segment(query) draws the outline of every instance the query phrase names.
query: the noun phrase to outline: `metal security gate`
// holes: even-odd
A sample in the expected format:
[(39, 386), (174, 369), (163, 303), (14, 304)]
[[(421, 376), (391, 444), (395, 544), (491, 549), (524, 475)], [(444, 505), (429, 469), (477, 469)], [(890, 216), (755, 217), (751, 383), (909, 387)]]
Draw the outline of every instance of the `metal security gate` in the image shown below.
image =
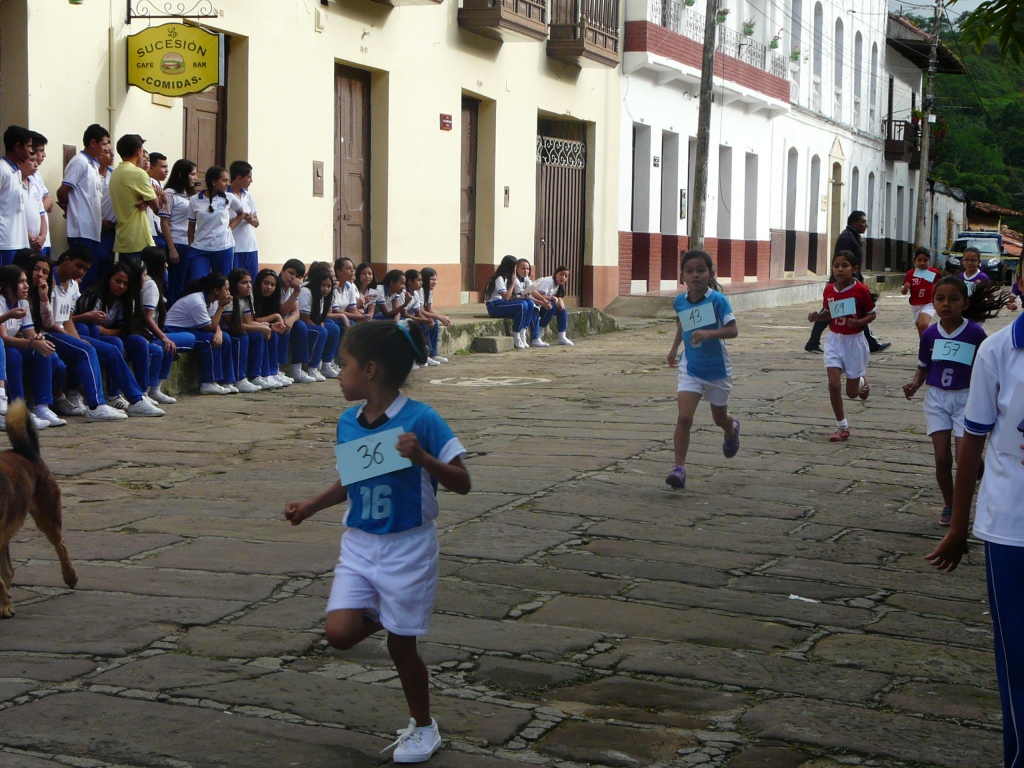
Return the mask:
[(587, 145), (583, 141), (539, 135), (537, 139), (537, 191), (534, 266), (534, 278), (551, 275), (558, 265), (566, 265), (571, 271), (565, 294), (578, 301), (582, 293), (585, 240), (586, 180)]

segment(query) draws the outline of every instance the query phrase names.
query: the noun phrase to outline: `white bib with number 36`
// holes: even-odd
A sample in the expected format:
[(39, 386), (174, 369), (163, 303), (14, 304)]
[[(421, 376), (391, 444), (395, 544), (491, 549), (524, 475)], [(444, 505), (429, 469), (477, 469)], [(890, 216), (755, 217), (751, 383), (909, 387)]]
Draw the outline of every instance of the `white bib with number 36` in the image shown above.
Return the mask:
[(833, 319), (838, 318), (855, 315), (856, 313), (856, 302), (855, 298), (852, 297), (834, 301), (829, 304), (830, 315)]
[(335, 446), (338, 472), (343, 486), (410, 467), (412, 463), (398, 453), (396, 446), (399, 436), (406, 431), (401, 426)]
[(973, 362), (975, 353), (977, 348), (976, 345), (952, 340), (946, 340), (938, 339), (934, 345), (932, 355), (932, 360), (946, 360), (959, 363), (970, 366)]
[(712, 302), (708, 301), (691, 308), (678, 311), (677, 315), (679, 319), (681, 330), (685, 333), (699, 328), (717, 325), (717, 320)]

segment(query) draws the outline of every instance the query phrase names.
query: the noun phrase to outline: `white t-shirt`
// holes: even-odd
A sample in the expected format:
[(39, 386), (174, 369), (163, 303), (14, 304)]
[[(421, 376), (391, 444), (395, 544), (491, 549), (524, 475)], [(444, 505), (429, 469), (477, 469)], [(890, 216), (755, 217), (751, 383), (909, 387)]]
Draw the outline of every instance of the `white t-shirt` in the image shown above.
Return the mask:
[(508, 288), (508, 282), (502, 277), (496, 277), (493, 289), (491, 293), (486, 299), (488, 303), (493, 301), (500, 300), (503, 298), (501, 294), (505, 292)]
[(22, 182), (21, 189), (23, 200), (23, 207), (28, 235), (34, 237), (39, 234), (41, 227), (41, 220), (45, 213), (43, 207), (41, 189), (37, 186), (32, 184), (31, 179), (35, 178), (35, 174), (29, 178), (28, 187)]
[(110, 308), (106, 308), (101, 300), (95, 308), (106, 313), (106, 319), (104, 323), (104, 327), (109, 328), (114, 328), (121, 324), (123, 317), (123, 303), (121, 299), (116, 299)]
[(106, 175), (100, 177), (101, 187), (101, 217), (103, 221), (109, 222), (116, 224), (118, 220), (113, 208), (113, 205), (109, 190), (109, 185), (112, 174), (112, 171), (108, 169)]
[(198, 291), (182, 297), (172, 305), (168, 311), (165, 322), (165, 326), (183, 328), (203, 328), (210, 325), (212, 321), (211, 315), (203, 291)]
[(404, 305), (405, 299), (405, 295), (404, 291), (387, 295), (382, 287), (379, 291), (379, 295), (377, 300), (378, 308), (383, 310), (392, 311), (397, 307)]
[(72, 315), (76, 301), (81, 296), (79, 282), (70, 279), (66, 288), (62, 286), (59, 279), (55, 279), (51, 295), (51, 309), (54, 325), (63, 325)]
[(283, 305), (290, 301), (295, 292), (296, 288), (285, 288), (282, 283), (281, 292), (280, 304)]
[(0, 161), (0, 250), (15, 250), (28, 247), (28, 234), (21, 171), (4, 156)]
[(332, 309), (344, 311), (349, 309), (357, 304), (359, 299), (359, 294), (354, 284), (346, 282), (345, 284), (334, 289), (332, 296)]
[[(161, 219), (170, 217), (168, 208), (169, 202), (169, 198), (167, 204), (163, 205), (158, 205), (158, 209), (155, 213), (151, 208), (147, 208), (147, 212), (151, 223), (151, 232), (154, 237), (163, 237)], [(159, 192), (163, 189), (156, 180), (151, 178), (151, 183), (157, 195), (159, 201)]]
[[(239, 297), (239, 304), (242, 310), (243, 320), (250, 318), (254, 313), (252, 301), (251, 297)], [(226, 321), (233, 313), (234, 303), (233, 301), (225, 305), (222, 314), (222, 321)], [(214, 304), (207, 310), (216, 313), (216, 304)]]
[(84, 238), (99, 242), (101, 237), (102, 178), (99, 173), (99, 162), (83, 152), (78, 153), (67, 165), (62, 183), (70, 187), (67, 209), (67, 236)]
[[(50, 194), (41, 175), (38, 170), (29, 179), (31, 185), (36, 189), (40, 203), (40, 209), (41, 215), (47, 217), (47, 222), (49, 225), (48, 216), (43, 205), (43, 199)], [(51, 238), (50, 227), (47, 225), (47, 235), (44, 243), (44, 247), (51, 247)]]
[(159, 288), (155, 281), (147, 275), (145, 281), (141, 289), (141, 298), (143, 309), (156, 310), (160, 301), (160, 295)]
[[(17, 336), (24, 329), (33, 329), (33, 324), (29, 304), (27, 300), (19, 300), (16, 305), (26, 310), (26, 314), (24, 318), (11, 318), (3, 322), (9, 336)], [(0, 315), (8, 312), (10, 308), (6, 297), (0, 296)]]
[[(234, 240), (234, 248), (236, 253), (243, 253), (254, 252), (258, 250), (255, 227), (243, 220), (236, 227), (232, 232)], [(238, 197), (243, 212), (258, 215), (256, 205), (253, 197), (247, 190), (243, 189)]]
[(229, 223), (242, 209), (238, 198), (228, 191), (225, 198), (219, 195), (215, 196), (212, 203), (213, 211), (210, 212), (211, 203), (205, 191), (192, 197), (189, 203), (188, 220), (196, 224), (192, 247), (198, 250), (210, 252), (221, 251), (235, 247)]
[(410, 313), (420, 310), (423, 306), (422, 295), (422, 289), (418, 289), (412, 293), (412, 298), (406, 306), (406, 310)]
[(534, 290), (534, 284), (529, 277), (521, 278), (517, 276), (515, 277), (516, 285), (514, 296), (519, 297), (528, 295)]
[(188, 244), (187, 234), (189, 219), (189, 203), (190, 197), (186, 194), (167, 189), (170, 224), (172, 239), (175, 244)]
[(533, 284), (533, 290), (546, 296), (554, 296), (560, 287), (555, 280), (554, 276), (549, 276), (540, 279)]
[(1024, 420), (1024, 317), (1018, 317), (1012, 324), (996, 332), (981, 344), (976, 355), (965, 413), (965, 431), (975, 435), (989, 435), (985, 455), (986, 468), (977, 500), (974, 533), (980, 539), (1001, 545), (1024, 546), (1024, 508), (1019, 501), (1024, 495), (1024, 451), (1019, 447), (1024, 441), (1024, 436), (1018, 428)]

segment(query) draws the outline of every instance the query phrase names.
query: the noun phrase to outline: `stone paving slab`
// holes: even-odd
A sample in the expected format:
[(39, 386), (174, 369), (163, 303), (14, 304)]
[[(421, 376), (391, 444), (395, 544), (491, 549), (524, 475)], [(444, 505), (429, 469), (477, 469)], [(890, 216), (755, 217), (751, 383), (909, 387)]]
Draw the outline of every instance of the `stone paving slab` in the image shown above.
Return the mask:
[[(917, 338), (900, 300), (887, 298), (875, 332), (894, 347), (870, 359), (873, 398), (847, 408), (854, 436), (842, 445), (827, 442), (832, 423), (821, 357), (804, 354), (806, 305), (740, 313), (740, 336), (729, 343), (735, 366), (731, 410), (744, 422), (741, 452), (727, 461), (705, 405), (695, 415), (686, 492), (671, 492), (663, 482), (672, 457), (675, 375), (663, 360), (673, 326), (663, 323), (580, 341), (572, 350), (532, 349), (506, 356), (512, 375), (550, 379), (535, 386), (452, 387), (459, 380), (495, 375), (493, 358), (459, 354), (446, 368), (412, 375), (406, 391), (436, 407), (464, 442), (474, 486), (469, 496), (440, 493), (441, 579), (431, 633), (420, 642), (446, 747), (429, 764), (448, 768), (656, 766), (660, 768), (903, 768), (993, 765), (998, 759), (999, 717), (980, 547), (953, 576), (938, 576), (922, 559), (943, 533), (935, 520), (940, 502), (920, 401), (908, 404), (899, 389), (914, 370)], [(180, 399), (165, 418), (42, 432), (43, 454), (62, 480), (68, 543), (82, 582), (73, 594), (62, 585), (51, 548), (29, 523), (15, 540), (17, 617), (0, 625), (0, 766), (191, 766), (381, 765), (380, 751), (408, 712), (393, 665), (377, 636), (346, 652), (329, 649), (322, 638), (323, 612), (338, 551), (344, 509), (326, 510), (296, 529), (282, 521), (282, 506), (332, 483), (334, 424), (344, 404), (335, 381), (244, 397)], [(507, 420), (510, 402), (525, 416), (522, 423)]]

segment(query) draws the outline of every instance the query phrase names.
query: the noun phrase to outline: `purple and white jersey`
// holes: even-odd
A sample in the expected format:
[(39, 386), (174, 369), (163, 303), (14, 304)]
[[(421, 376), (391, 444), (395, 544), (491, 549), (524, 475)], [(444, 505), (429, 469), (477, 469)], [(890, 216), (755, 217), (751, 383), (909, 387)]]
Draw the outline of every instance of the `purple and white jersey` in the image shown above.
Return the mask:
[(969, 388), (972, 370), (978, 348), (988, 336), (979, 324), (965, 319), (957, 330), (948, 335), (942, 328), (940, 323), (933, 324), (922, 334), (919, 352), (919, 366), (928, 369), (927, 384), (932, 387), (948, 390), (963, 390)]

